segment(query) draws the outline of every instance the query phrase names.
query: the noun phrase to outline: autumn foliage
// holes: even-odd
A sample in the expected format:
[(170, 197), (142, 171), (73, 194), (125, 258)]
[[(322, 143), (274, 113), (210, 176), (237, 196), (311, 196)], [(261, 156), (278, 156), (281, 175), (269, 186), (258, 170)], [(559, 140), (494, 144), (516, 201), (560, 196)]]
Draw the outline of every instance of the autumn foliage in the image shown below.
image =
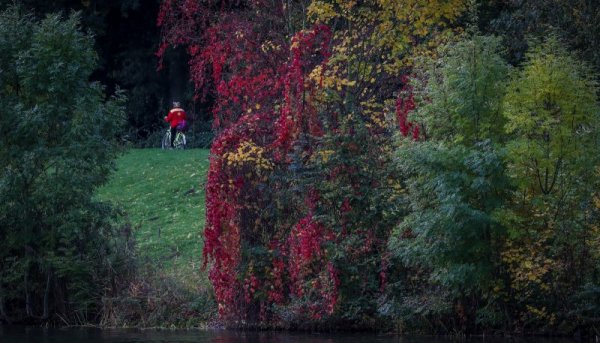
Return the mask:
[[(310, 1), (272, 2), (268, 1), (164, 0), (158, 22), (164, 32), (159, 58), (169, 46), (183, 45), (188, 50), (191, 79), (200, 98), (212, 98), (213, 125), (217, 135), (212, 145), (207, 186), (207, 218), (203, 254), (223, 320), (233, 325), (278, 325), (343, 322), (368, 327), (381, 318), (425, 318), (466, 331), (484, 322), (493, 326), (500, 311), (524, 314), (530, 305), (524, 301), (513, 307), (506, 305), (507, 293), (524, 269), (515, 265), (526, 252), (509, 232), (517, 229), (513, 188), (520, 177), (506, 168), (526, 162), (505, 157), (503, 147), (509, 146), (504, 123), (518, 114), (511, 99), (504, 99), (508, 67), (497, 52), (497, 39), (469, 41), (456, 22), (470, 10), (466, 1)], [(552, 267), (539, 257), (531, 257), (546, 269)]]
[[(355, 200), (364, 197), (363, 188), (382, 182), (375, 174), (363, 179), (364, 170), (341, 158), (350, 158), (351, 153), (390, 154), (373, 145), (389, 140), (398, 127), (393, 117), (386, 118), (386, 113), (398, 113), (401, 133), (418, 137), (418, 128), (407, 121), (407, 112), (415, 106), (410, 98), (399, 98), (394, 108), (394, 88), (409, 87), (401, 75), (411, 67), (406, 61), (419, 43), (399, 47), (391, 37), (381, 44), (376, 40), (401, 13), (393, 13), (393, 5), (376, 3), (360, 6), (344, 2), (295, 2), (290, 5), (260, 1), (168, 1), (162, 3), (158, 23), (163, 29), (163, 43), (157, 54), (161, 57), (169, 45), (185, 45), (190, 56), (190, 73), (199, 97), (213, 97), (213, 125), (218, 134), (212, 146), (207, 188), (207, 220), (204, 251), (205, 264), (210, 262), (210, 274), (222, 317), (231, 320), (281, 320), (281, 309), (287, 309), (293, 316), (317, 319), (334, 315), (340, 306), (340, 293), (350, 298), (368, 290), (373, 303), (385, 285), (386, 275), (383, 258), (387, 237), (382, 228), (359, 220), (362, 207), (369, 204)], [(373, 264), (361, 277), (363, 286), (353, 285), (359, 275), (344, 266), (354, 260)], [(429, 39), (426, 34), (414, 32), (414, 28), (428, 26), (424, 21), (414, 25), (398, 27), (398, 34)], [(304, 24), (297, 11), (300, 6), (308, 6), (312, 24)], [(332, 194), (325, 183), (335, 183), (354, 191)], [(339, 259), (332, 244), (345, 245), (345, 258)], [(357, 146), (353, 141), (360, 134), (366, 139), (369, 149)], [(333, 28), (328, 24), (336, 15), (344, 25)], [(391, 80), (389, 89), (381, 90), (377, 82)], [(318, 182), (308, 175), (308, 168), (320, 176)], [(327, 192), (333, 199), (324, 199), (321, 192)], [(333, 142), (341, 137), (344, 141), (332, 147)], [(446, 14), (450, 22), (456, 15)]]

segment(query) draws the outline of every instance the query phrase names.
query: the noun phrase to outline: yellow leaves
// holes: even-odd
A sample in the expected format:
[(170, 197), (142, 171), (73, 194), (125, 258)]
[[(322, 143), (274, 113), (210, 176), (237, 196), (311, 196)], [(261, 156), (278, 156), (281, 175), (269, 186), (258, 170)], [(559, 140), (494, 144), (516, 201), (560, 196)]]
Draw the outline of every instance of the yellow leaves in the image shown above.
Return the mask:
[[(331, 55), (325, 68), (318, 66), (309, 73), (309, 80), (319, 87), (341, 92), (348, 88), (361, 86), (356, 93), (369, 96), (368, 88), (376, 88), (376, 83), (384, 76), (397, 76), (406, 70), (407, 66), (414, 65), (417, 56), (434, 56), (436, 48), (442, 43), (447, 41), (458, 30), (448, 29), (467, 8), (469, 3), (465, 0), (369, 0), (360, 2), (353, 0), (313, 0), (307, 9), (309, 17), (316, 22), (328, 23), (334, 20), (338, 23), (332, 40)], [(383, 126), (384, 122), (376, 119), (374, 125)], [(296, 47), (297, 43), (293, 42), (292, 47)]]
[(244, 35), (243, 31), (239, 30), (234, 33), (235, 37), (239, 39), (244, 38), (245, 35)]
[(546, 291), (550, 291), (550, 286), (546, 281), (546, 275), (557, 267), (556, 262), (545, 256), (545, 246), (543, 238), (529, 243), (525, 246), (513, 247), (509, 241), (507, 247), (501, 254), (503, 262), (507, 265), (511, 279), (511, 287), (515, 290), (521, 293), (522, 297), (527, 298), (533, 290), (533, 287)]
[(388, 187), (389, 187), (394, 190), (394, 193), (401, 194), (405, 192), (400, 181), (396, 179), (387, 179)]
[(450, 0), (446, 1), (438, 0), (405, 0), (401, 2), (396, 0), (376, 0), (381, 8), (385, 9), (385, 14), (390, 18), (403, 19), (408, 21), (416, 30), (437, 25), (443, 26), (459, 17), (467, 8), (469, 2), (462, 0)]
[[(400, 58), (406, 57), (408, 50), (413, 48), (417, 45), (428, 45), (426, 44), (415, 44), (415, 38), (423, 38), (432, 39), (439, 35), (445, 35), (448, 30), (449, 24), (454, 23), (468, 8), (470, 2), (463, 0), (372, 0), (363, 2), (359, 5), (356, 1), (336, 0), (327, 3), (320, 0), (311, 3), (308, 10), (310, 18), (316, 21), (327, 22), (336, 19), (348, 24), (348, 30), (336, 30), (339, 32), (343, 31), (346, 41), (353, 41), (358, 44), (367, 41), (371, 44), (391, 53)], [(366, 27), (372, 27), (372, 31), (360, 31)], [(344, 50), (335, 53), (346, 54)]]
[[(321, 78), (323, 73), (323, 70), (321, 65), (318, 65), (311, 71), (309, 75), (309, 79), (313, 80), (314, 82), (318, 84), (321, 82)], [(323, 82), (324, 84), (324, 79)]]
[(368, 128), (369, 127), (377, 126), (377, 128), (385, 128), (389, 126), (388, 120), (386, 117), (383, 105), (379, 103), (374, 99), (368, 99), (370, 100), (360, 102), (361, 112), (368, 116), (371, 120), (372, 124), (367, 124)]
[(311, 2), (308, 8), (308, 15), (313, 21), (319, 22), (328, 23), (331, 19), (338, 18), (343, 14), (348, 14), (355, 8), (357, 4), (357, 0), (334, 0), (333, 3), (318, 0)]
[(266, 170), (273, 170), (273, 164), (269, 159), (265, 157), (265, 152), (264, 148), (258, 146), (251, 141), (242, 141), (235, 151), (226, 153), (222, 156), (226, 162), (227, 166), (239, 167), (246, 166), (252, 166), (257, 173)]
[(324, 163), (328, 162), (330, 158), (335, 152), (334, 150), (323, 150), (317, 152), (316, 157), (323, 163)]
[(549, 321), (551, 325), (552, 323), (553, 325), (556, 320), (556, 315), (554, 314), (549, 314), (545, 306), (540, 308), (529, 305), (525, 305), (529, 315), (533, 315), (533, 317), (537, 318), (537, 319)]
[(371, 112), (370, 111), (369, 116), (375, 125), (376, 125), (380, 128), (383, 128), (387, 127), (387, 124), (384, 116), (382, 112)]
[(333, 48), (333, 51), (339, 54), (346, 54), (348, 51), (348, 47), (344, 45), (338, 45)]
[(345, 10), (350, 10), (356, 5), (357, 1), (355, 0), (337, 0), (337, 3)]
[(338, 15), (334, 8), (333, 4), (322, 1), (313, 1), (308, 8), (308, 16), (316, 21), (320, 21), (326, 23), (331, 19), (335, 18)]
[(339, 80), (339, 84), (340, 84), (344, 86), (352, 87), (356, 85), (356, 81), (354, 80), (350, 81), (350, 80), (344, 78)]
[(261, 45), (261, 50), (266, 53), (275, 51), (279, 51), (281, 50), (281, 46), (279, 45), (275, 45), (272, 41), (268, 40), (265, 40)]
[(309, 79), (313, 81), (316, 85), (321, 86), (324, 88), (335, 89), (341, 91), (343, 87), (353, 87), (357, 84), (355, 80), (350, 80), (346, 78), (338, 76), (339, 66), (334, 66), (330, 69), (328, 69), (323, 73), (322, 67), (323, 66), (319, 65), (313, 69), (309, 75)]
[(293, 50), (299, 48), (300, 44), (299, 41), (294, 39), (293, 41), (292, 39), (292, 44), (290, 46), (290, 50)]

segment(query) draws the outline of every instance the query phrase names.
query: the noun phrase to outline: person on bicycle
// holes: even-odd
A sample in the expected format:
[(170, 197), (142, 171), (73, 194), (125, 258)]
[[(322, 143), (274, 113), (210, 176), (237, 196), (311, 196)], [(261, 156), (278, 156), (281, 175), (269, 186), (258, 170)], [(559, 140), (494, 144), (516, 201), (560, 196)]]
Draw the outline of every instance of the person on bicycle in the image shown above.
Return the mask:
[(172, 148), (174, 147), (174, 141), (178, 130), (183, 131), (186, 125), (186, 113), (181, 107), (179, 102), (173, 102), (173, 108), (169, 111), (168, 115), (164, 117), (164, 120), (170, 123), (171, 133), (171, 139), (170, 143)]

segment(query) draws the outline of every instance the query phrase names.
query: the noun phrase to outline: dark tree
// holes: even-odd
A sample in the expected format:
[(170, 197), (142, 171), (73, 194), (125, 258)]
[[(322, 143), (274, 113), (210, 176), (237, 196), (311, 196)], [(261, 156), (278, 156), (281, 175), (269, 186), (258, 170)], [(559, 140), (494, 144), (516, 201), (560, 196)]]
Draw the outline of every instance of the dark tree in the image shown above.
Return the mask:
[(66, 320), (76, 317), (85, 320), (94, 320), (88, 316), (99, 312), (98, 304), (112, 272), (119, 270), (115, 264), (115, 244), (120, 241), (119, 233), (111, 222), (115, 213), (109, 206), (94, 200), (93, 193), (109, 176), (120, 145), (116, 138), (124, 126), (123, 96), (121, 92), (107, 100), (102, 85), (89, 81), (97, 61), (92, 36), (82, 33), (77, 14), (64, 20), (54, 14), (39, 22), (21, 12), (17, 6), (0, 13), (0, 149), (0, 318), (6, 320), (28, 321), (51, 320), (56, 313)]

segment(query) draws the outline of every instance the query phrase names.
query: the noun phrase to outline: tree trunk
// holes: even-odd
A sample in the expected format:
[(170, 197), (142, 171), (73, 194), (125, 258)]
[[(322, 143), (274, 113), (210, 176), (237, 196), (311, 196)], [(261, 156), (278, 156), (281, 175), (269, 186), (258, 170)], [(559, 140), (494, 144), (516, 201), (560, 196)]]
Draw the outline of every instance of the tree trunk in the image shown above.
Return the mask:
[(66, 317), (68, 309), (67, 308), (66, 292), (64, 288), (64, 284), (59, 280), (55, 279), (55, 287), (53, 288), (54, 292), (53, 298), (54, 300), (54, 304), (55, 312), (62, 315), (62, 316)]
[(25, 311), (27, 316), (29, 317), (33, 317), (33, 313), (31, 303), (31, 299), (29, 291), (28, 279), (28, 271), (26, 271), (25, 274), (24, 278), (25, 294)]
[(11, 321), (6, 312), (4, 301), (4, 297), (2, 283), (0, 278), (0, 318), (9, 324), (11, 324)]
[(49, 300), (52, 276), (52, 274), (51, 270), (48, 270), (47, 277), (46, 287), (45, 289), (43, 301), (43, 312), (42, 319), (46, 321), (49, 317)]

